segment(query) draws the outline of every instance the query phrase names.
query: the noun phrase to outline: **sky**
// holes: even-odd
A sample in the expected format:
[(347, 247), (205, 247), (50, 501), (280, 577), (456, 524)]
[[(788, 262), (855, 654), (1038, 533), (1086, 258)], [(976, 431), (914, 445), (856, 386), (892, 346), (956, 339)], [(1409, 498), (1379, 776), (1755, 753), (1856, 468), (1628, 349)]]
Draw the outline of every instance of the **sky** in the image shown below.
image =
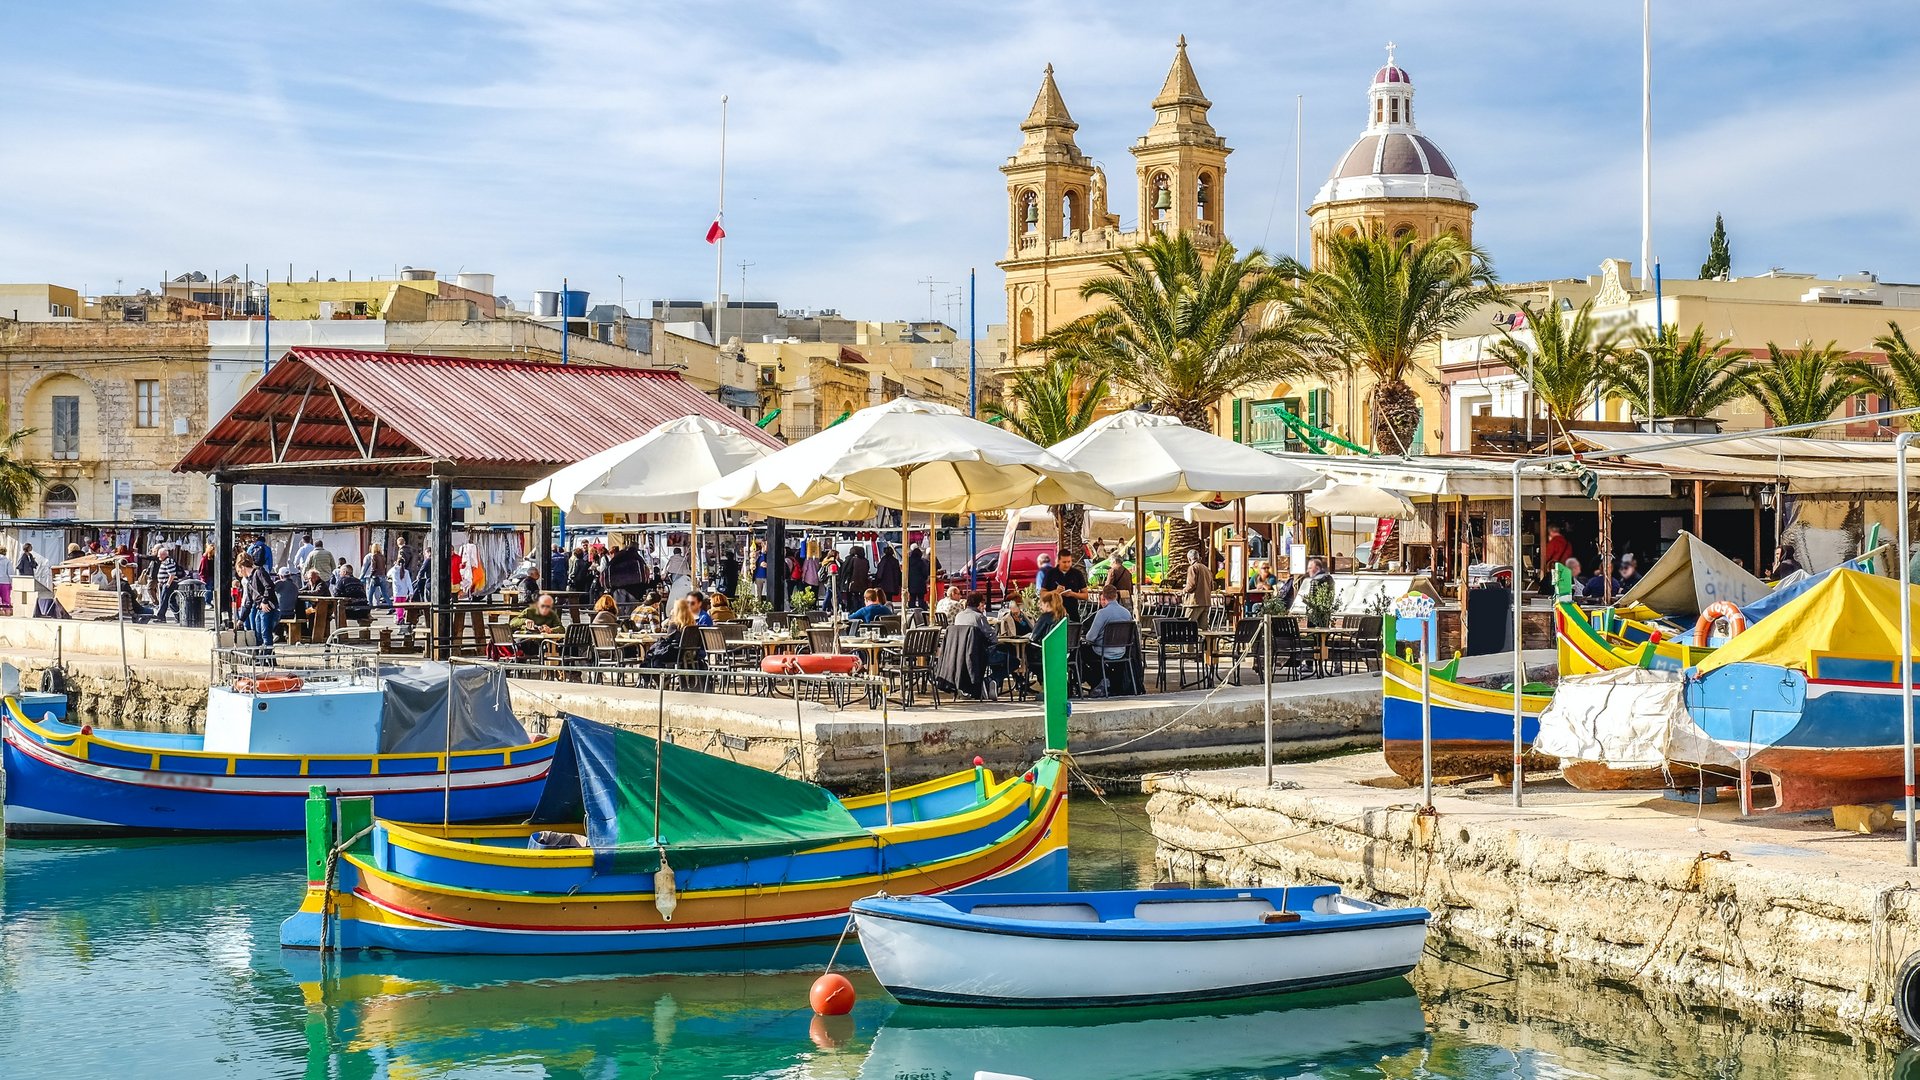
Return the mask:
[[(725, 289), (730, 295), (881, 320), (928, 316), (966, 324), (958, 291), (977, 267), (981, 327), (1005, 311), (997, 261), (1007, 249), (1003, 161), (1015, 150), (1044, 65), (1052, 62), (1083, 150), (1107, 166), (1115, 209), (1133, 205), (1131, 155), (1181, 34), (1229, 146), (1225, 217), (1235, 243), (1290, 254), (1294, 247), (1295, 95), (1303, 96), (1303, 205), (1364, 125), (1365, 89), (1390, 40), (1415, 83), (1422, 129), (1448, 153), (1477, 204), (1476, 235), (1505, 281), (1590, 275), (1606, 256), (1637, 260), (1640, 248), (1640, 3), (1334, 1), (1330, 2), (683, 3), (511, 0), (170, 5), (145, 2), (8, 5), (9, 60), (0, 67), (0, 279), (126, 292), (184, 271), (335, 277), (391, 276), (401, 265), (496, 273), (498, 291), (522, 302), (566, 278), (598, 302), (712, 297), (717, 259), (704, 237), (718, 202), (721, 98), (727, 95)], [(1886, 281), (1920, 281), (1920, 204), (1909, 185), (1920, 172), (1920, 10), (1908, 0), (1654, 0), (1654, 247), (1668, 276), (1696, 276), (1716, 211), (1726, 216), (1735, 273), (1876, 271)]]

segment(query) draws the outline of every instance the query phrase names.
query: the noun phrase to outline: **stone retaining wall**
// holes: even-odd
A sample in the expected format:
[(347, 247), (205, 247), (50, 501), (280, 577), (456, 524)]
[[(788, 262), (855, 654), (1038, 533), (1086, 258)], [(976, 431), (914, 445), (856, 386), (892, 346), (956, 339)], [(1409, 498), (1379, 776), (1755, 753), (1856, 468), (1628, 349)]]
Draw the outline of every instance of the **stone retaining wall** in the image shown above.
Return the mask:
[(1181, 878), (1198, 871), (1236, 885), (1332, 882), (1369, 899), (1424, 905), (1434, 912), (1436, 930), (1474, 945), (1549, 963), (1569, 959), (1635, 984), (1679, 988), (1699, 1004), (1817, 1018), (1847, 1030), (1882, 1035), (1898, 1032), (1890, 1003), (1892, 978), (1902, 958), (1920, 946), (1920, 899), (1903, 868), (1849, 859), (1843, 868), (1815, 863), (1799, 874), (1780, 867), (1800, 859), (1759, 860), (1634, 846), (1628, 827), (1612, 838), (1592, 823), (1512, 815), (1416, 814), (1411, 790), (1400, 807), (1366, 806), (1355, 798), (1175, 775), (1154, 780), (1148, 810), (1162, 862)]

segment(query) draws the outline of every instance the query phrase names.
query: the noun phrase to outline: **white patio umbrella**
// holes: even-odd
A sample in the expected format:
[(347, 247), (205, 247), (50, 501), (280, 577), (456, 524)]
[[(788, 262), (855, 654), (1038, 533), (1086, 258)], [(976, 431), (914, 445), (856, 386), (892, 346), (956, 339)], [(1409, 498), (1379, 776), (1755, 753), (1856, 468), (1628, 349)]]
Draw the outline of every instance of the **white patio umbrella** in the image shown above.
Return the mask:
[(1310, 513), (1321, 516), (1369, 517), (1379, 519), (1411, 520), (1417, 515), (1411, 501), (1399, 493), (1370, 484), (1355, 482), (1336, 482), (1309, 493), (1306, 498), (1306, 508)]
[[(549, 506), (566, 513), (628, 514), (691, 511), (692, 537), (689, 565), (697, 575), (699, 558), (697, 497), (700, 487), (768, 455), (774, 449), (738, 430), (709, 418), (690, 416), (662, 423), (644, 435), (569, 465), (525, 488), (520, 499), (525, 504)], [(870, 514), (870, 507), (861, 500), (826, 499), (798, 509), (788, 516), (810, 520), (841, 520)]]
[[(1111, 506), (1116, 496), (1092, 478), (1038, 445), (1005, 430), (977, 421), (948, 406), (902, 398), (856, 412), (845, 421), (748, 465), (700, 489), (699, 505), (704, 508), (733, 508), (783, 516), (823, 498), (852, 498), (902, 510), (902, 550), (905, 546), (909, 511), (939, 514), (1001, 510), (1041, 503), (1088, 503)], [(930, 563), (929, 589), (938, 577)]]
[(1100, 419), (1081, 432), (1049, 448), (1064, 459), (1085, 470), (1123, 499), (1131, 499), (1135, 517), (1135, 551), (1142, 582), (1146, 579), (1143, 502), (1190, 503), (1227, 501), (1265, 494), (1304, 491), (1326, 482), (1320, 472), (1185, 424), (1174, 417), (1129, 410)]

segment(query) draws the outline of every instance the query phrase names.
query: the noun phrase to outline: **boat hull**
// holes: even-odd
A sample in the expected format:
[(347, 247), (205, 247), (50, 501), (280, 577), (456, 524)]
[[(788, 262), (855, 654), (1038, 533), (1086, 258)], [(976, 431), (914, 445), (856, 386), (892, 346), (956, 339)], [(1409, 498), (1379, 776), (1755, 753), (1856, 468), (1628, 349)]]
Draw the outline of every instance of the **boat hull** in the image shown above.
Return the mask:
[[(943, 905), (924, 903), (934, 914), (921, 918), (911, 910), (915, 905), (882, 898), (855, 906), (855, 919), (863, 951), (878, 980), (901, 1002), (916, 1005), (1045, 1008), (1086, 1008), (1224, 1000), (1363, 983), (1405, 975), (1419, 962), (1426, 936), (1425, 911), (1375, 912), (1388, 918), (1355, 926), (1309, 916), (1292, 923), (1264, 923), (1254, 916), (1237, 924), (1101, 923), (1052, 922), (1035, 913), (981, 920), (982, 925), (955, 925), (942, 914)], [(1009, 905), (1022, 905), (1026, 897), (1008, 897)]]
[(553, 740), (487, 753), (457, 754), (452, 778), (438, 769), (439, 755), (365, 756), (355, 759), (223, 755), (116, 744), (104, 733), (52, 730), (23, 720), (11, 710), (4, 719), (5, 834), (14, 838), (299, 833), (304, 826), (304, 803), (310, 788), (318, 785), (338, 794), (372, 796), (379, 813), (422, 820), (485, 821), (524, 817), (536, 803), (553, 754)]
[[(1513, 767), (1512, 693), (1468, 685), (1436, 676), (1431, 676), (1433, 768), (1435, 776), (1463, 776), (1487, 773), (1509, 773)], [(1389, 655), (1383, 657), (1383, 751), (1388, 767), (1405, 781), (1418, 783), (1422, 774), (1422, 713), (1420, 667)], [(1522, 748), (1530, 747), (1538, 734), (1539, 718), (1551, 700), (1550, 694), (1522, 694)], [(1555, 762), (1523, 750), (1522, 768), (1527, 771), (1552, 771)]]
[[(775, 867), (756, 885), (718, 889), (686, 889), (698, 871), (675, 871), (678, 894), (670, 918), (664, 916), (652, 889), (622, 893), (532, 893), (462, 888), (400, 876), (379, 868), (368, 851), (343, 856), (335, 883), (311, 882), (302, 908), (282, 925), (282, 946), (318, 949), (324, 937), (338, 949), (386, 948), (404, 952), (498, 954), (581, 954), (661, 952), (785, 945), (838, 938), (845, 931), (852, 902), (881, 890), (909, 893), (1058, 889), (1066, 886), (1068, 827), (1066, 796), (1057, 765), (1045, 766), (1056, 779), (1034, 789), (1034, 813), (997, 840), (958, 856), (893, 867), (884, 872), (795, 882)], [(801, 852), (789, 857), (799, 866), (814, 853)]]
[(1564, 677), (1632, 667), (1660, 670), (1682, 670), (1710, 654), (1711, 649), (1693, 646), (1679, 641), (1654, 639), (1651, 628), (1624, 623), (1621, 628), (1628, 636), (1618, 637), (1604, 633), (1583, 610), (1573, 603), (1562, 601), (1555, 606), (1556, 652), (1560, 676)]
[(1811, 654), (1807, 672), (1765, 664), (1735, 663), (1707, 672), (1687, 685), (1687, 706), (1701, 728), (1748, 764), (1748, 772), (1768, 774), (1773, 780), (1773, 805), (1755, 808), (1750, 797), (1743, 801), (1746, 811), (1788, 812), (1891, 799), (1902, 795), (1904, 770), (1900, 689), (1895, 661), (1817, 653)]

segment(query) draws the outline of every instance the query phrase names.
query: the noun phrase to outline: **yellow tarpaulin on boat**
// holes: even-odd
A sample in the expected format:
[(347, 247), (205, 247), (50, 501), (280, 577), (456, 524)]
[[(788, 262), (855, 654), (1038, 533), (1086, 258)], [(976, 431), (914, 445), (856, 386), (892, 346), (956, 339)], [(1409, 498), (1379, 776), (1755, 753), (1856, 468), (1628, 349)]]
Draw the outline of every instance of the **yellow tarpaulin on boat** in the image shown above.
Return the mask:
[[(1697, 666), (1703, 673), (1737, 662), (1761, 663), (1806, 670), (1810, 651), (1868, 658), (1898, 656), (1900, 651), (1899, 584), (1890, 579), (1843, 568), (1833, 570), (1818, 584), (1712, 652)], [(1912, 604), (1920, 613), (1920, 588), (1914, 588)]]

